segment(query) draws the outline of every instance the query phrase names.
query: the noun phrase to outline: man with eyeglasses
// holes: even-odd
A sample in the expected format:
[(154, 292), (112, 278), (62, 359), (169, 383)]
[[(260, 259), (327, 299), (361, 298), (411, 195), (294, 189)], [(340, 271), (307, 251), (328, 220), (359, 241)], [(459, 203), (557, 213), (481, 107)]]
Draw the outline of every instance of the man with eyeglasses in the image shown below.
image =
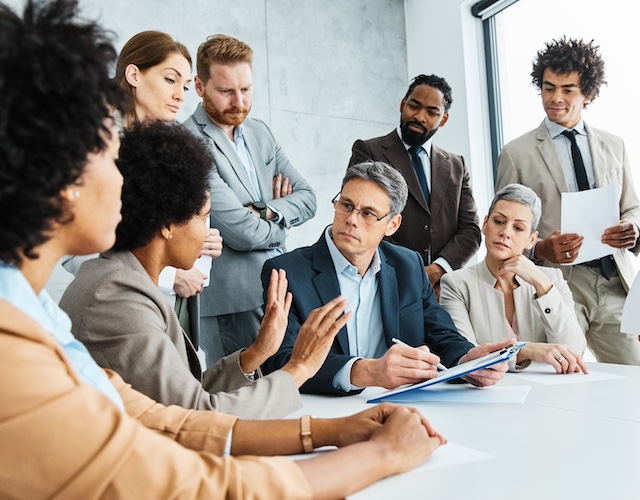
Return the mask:
[[(290, 358), (300, 326), (312, 311), (340, 295), (346, 298), (351, 316), (334, 340), (326, 360), (316, 375), (301, 387), (302, 392), (344, 395), (356, 393), (369, 386), (392, 388), (437, 376), (437, 362), (449, 366), (473, 359), (506, 346), (508, 343), (475, 346), (458, 334), (449, 315), (437, 302), (419, 253), (384, 241), (399, 229), (408, 193), (407, 185), (401, 173), (385, 163), (369, 161), (349, 167), (342, 184), (342, 191), (332, 200), (335, 210), (333, 224), (327, 228), (317, 243), (266, 261), (262, 272), (263, 286), (267, 284), (272, 269), (286, 269), (293, 298), (285, 338), (278, 352), (265, 363), (264, 369), (269, 372), (279, 369)], [(476, 372), (467, 380), (476, 385), (493, 385), (502, 378), (507, 366), (503, 363), (494, 368)], [(393, 338), (400, 339), (403, 343), (393, 344)]]

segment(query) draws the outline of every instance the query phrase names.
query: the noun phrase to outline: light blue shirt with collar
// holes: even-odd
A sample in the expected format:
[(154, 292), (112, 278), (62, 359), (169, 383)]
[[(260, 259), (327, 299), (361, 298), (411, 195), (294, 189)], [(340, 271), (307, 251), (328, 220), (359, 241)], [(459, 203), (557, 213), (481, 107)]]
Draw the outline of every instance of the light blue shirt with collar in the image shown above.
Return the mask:
[(0, 261), (0, 298), (10, 303), (38, 322), (41, 326), (51, 334), (64, 350), (71, 363), (78, 373), (82, 382), (93, 387), (111, 399), (124, 412), (124, 404), (119, 394), (108, 378), (105, 372), (97, 365), (84, 345), (74, 337), (71, 331), (71, 319), (63, 312), (44, 289), (37, 296), (32, 287), (22, 273), (15, 267)]
[(349, 344), (349, 354), (354, 357), (339, 370), (334, 377), (333, 382), (334, 387), (347, 391), (362, 389), (351, 384), (350, 379), (351, 368), (358, 359), (367, 358), (381, 358), (387, 350), (382, 323), (380, 296), (378, 284), (378, 276), (381, 266), (380, 253), (377, 249), (372, 261), (364, 276), (360, 276), (356, 267), (347, 260), (333, 242), (331, 235), (331, 225), (325, 230), (325, 237), (338, 280), (341, 295), (347, 299), (349, 310), (353, 311), (353, 315), (346, 325)]
[[(255, 166), (245, 141), (244, 136), (244, 126), (241, 124), (234, 127), (234, 140), (230, 141), (233, 145), (243, 165), (252, 185), (256, 199), (262, 201), (263, 197), (259, 185)], [(282, 214), (270, 205), (268, 206), (277, 216), (269, 222), (277, 224), (282, 220)], [(282, 249), (278, 248), (274, 248), (267, 251), (268, 256), (274, 257), (284, 253)], [(284, 231), (289, 231), (286, 227)], [(225, 137), (228, 138), (225, 133)]]
[[(422, 145), (422, 149), (419, 151), (418, 155), (421, 161), (427, 181), (428, 189), (432, 192), (433, 190), (431, 178), (431, 158), (430, 158), (432, 147), (432, 137)], [(438, 257), (435, 261), (431, 262), (431, 248), (429, 248), (428, 260), (427, 264), (432, 264), (430, 263), (438, 264), (446, 273), (453, 272), (453, 268), (444, 257)], [(411, 146), (403, 141), (400, 126), (398, 126), (396, 131), (406, 150), (408, 155), (410, 156), (409, 150)]]
[(574, 130), (577, 132), (576, 136), (576, 142), (582, 156), (589, 185), (592, 189), (596, 187), (592, 156), (591, 155), (587, 134), (583, 119), (581, 119), (573, 129), (569, 129), (552, 121), (547, 117), (545, 117), (545, 124), (550, 135), (553, 141), (567, 181), (567, 185), (570, 192), (578, 192), (579, 190), (575, 172), (571, 150), (571, 140), (561, 134), (566, 130)]

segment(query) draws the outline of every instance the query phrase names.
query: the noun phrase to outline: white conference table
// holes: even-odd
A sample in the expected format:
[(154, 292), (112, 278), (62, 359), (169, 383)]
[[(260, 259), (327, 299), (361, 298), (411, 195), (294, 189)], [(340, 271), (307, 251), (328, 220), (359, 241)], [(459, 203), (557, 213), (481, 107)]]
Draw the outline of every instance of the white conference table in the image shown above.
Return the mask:
[[(385, 479), (350, 497), (354, 499), (402, 499), (406, 498), (461, 499), (580, 499), (640, 499), (640, 367), (610, 364), (588, 363), (590, 370), (621, 375), (626, 378), (562, 385), (544, 385), (507, 375), (500, 385), (526, 385), (531, 387), (525, 403), (413, 403), (450, 442), (491, 455), (488, 459), (430, 469), (419, 469)], [(303, 395), (304, 408), (291, 416), (295, 418), (308, 413), (321, 417), (336, 417), (349, 415), (370, 407), (366, 401), (383, 390), (378, 388), (369, 388), (359, 395), (344, 397)]]

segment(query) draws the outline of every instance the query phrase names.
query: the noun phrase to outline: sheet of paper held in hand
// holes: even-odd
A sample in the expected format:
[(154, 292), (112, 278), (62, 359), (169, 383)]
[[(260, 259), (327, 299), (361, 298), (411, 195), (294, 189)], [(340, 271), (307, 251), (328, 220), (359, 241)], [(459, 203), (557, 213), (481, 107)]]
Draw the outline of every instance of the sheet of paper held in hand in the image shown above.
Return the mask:
[(561, 234), (575, 233), (585, 237), (576, 260), (571, 265), (586, 262), (613, 254), (614, 248), (600, 242), (605, 229), (619, 224), (620, 216), (619, 208), (620, 192), (620, 185), (616, 182), (604, 187), (578, 192), (562, 192), (561, 221)]

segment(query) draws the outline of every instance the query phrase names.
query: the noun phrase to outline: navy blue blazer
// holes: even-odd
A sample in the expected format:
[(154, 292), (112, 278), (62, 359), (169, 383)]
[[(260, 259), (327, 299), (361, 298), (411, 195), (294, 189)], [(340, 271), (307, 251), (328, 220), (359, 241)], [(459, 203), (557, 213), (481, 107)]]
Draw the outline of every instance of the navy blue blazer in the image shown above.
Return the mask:
[[(379, 288), (381, 296), (381, 313), (385, 338), (388, 348), (392, 345), (391, 339), (396, 337), (413, 346), (426, 345), (441, 358), (444, 366), (453, 366), (470, 349), (475, 346), (458, 333), (450, 316), (437, 302), (424, 268), (423, 260), (417, 252), (383, 241), (380, 245), (381, 268), (379, 274)], [(263, 371), (270, 372), (279, 369), (287, 363), (300, 327), (312, 310), (322, 306), (340, 294), (338, 279), (323, 232), (318, 242), (311, 246), (298, 249), (266, 261), (262, 271), (262, 279), (265, 298), (271, 269), (285, 269), (293, 299), (287, 331), (279, 351), (264, 364)], [(358, 392), (346, 392), (333, 387), (333, 377), (352, 357), (349, 353), (347, 330), (345, 325), (337, 335), (325, 362), (316, 375), (301, 387), (301, 392), (344, 395)]]

